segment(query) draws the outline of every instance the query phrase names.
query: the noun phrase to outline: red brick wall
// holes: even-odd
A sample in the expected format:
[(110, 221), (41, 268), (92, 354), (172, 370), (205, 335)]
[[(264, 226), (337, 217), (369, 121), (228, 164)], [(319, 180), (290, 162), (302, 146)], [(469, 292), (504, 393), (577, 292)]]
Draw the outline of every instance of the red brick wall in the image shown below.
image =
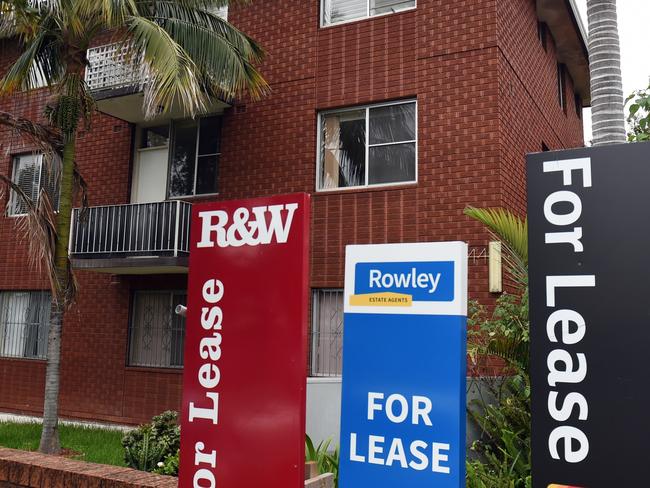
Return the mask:
[(567, 102), (566, 112), (560, 108), (558, 95), (557, 72), (558, 59), (552, 32), (547, 33), (546, 51), (538, 38), (537, 21), (535, 14), (535, 0), (512, 0), (508, 2), (498, 2), (499, 70), (500, 114), (503, 196), (505, 204), (523, 215), (526, 211), (525, 184), (525, 161), (523, 154), (542, 151), (542, 143), (552, 150), (583, 146), (583, 124), (576, 111), (573, 83), (567, 72), (565, 97)]
[[(250, 9), (231, 9), (231, 20), (263, 45), (268, 54), (263, 70), (273, 90), (269, 98), (261, 102), (242, 101), (225, 113), (219, 186), (220, 200), (301, 191), (312, 192), (312, 287), (343, 287), (344, 246), (353, 243), (412, 242), (430, 240), (465, 240), (474, 248), (483, 249), (490, 238), (481, 226), (461, 215), (466, 206), (506, 206), (525, 212), (524, 153), (541, 149), (542, 140), (552, 149), (582, 144), (582, 126), (576, 118), (570, 82), (567, 87), (567, 115), (557, 106), (554, 47), (550, 38), (548, 53), (538, 43), (533, 0), (464, 0), (460, 1), (419, 0), (416, 10), (319, 29), (319, 0), (257, 0)], [(180, 407), (181, 376), (179, 372), (125, 367), (130, 299), (134, 289), (185, 288), (185, 276), (114, 277), (90, 272), (78, 273), (81, 290), (77, 306), (66, 316), (63, 349), (61, 413), (67, 416), (140, 423), (164, 409)], [(318, 110), (413, 97), (418, 100), (418, 183), (389, 188), (315, 193)], [(92, 132), (84, 135), (79, 144), (79, 164), (90, 186), (91, 204), (124, 203), (129, 197), (131, 131), (129, 125), (107, 116), (97, 116)], [(35, 413), (41, 410), (44, 362), (0, 359), (0, 408)], [(13, 220), (0, 216), (0, 289), (39, 289), (48, 285), (39, 275), (26, 269), (25, 244), (15, 242)], [(490, 305), (495, 297), (487, 292), (487, 262), (481, 259), (470, 262), (470, 296)], [(0, 110), (16, 110), (28, 116), (38, 115), (45, 95), (42, 91), (0, 100)], [(0, 171), (7, 172), (10, 164), (10, 133), (0, 131)], [(6, 41), (0, 54), (0, 69), (6, 68), (11, 49)]]

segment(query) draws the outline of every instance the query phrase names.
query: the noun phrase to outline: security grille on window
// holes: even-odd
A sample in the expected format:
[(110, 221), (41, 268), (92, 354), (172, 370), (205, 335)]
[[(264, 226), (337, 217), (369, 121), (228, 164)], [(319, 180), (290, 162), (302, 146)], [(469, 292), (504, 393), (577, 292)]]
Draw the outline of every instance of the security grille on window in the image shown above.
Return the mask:
[(183, 354), (185, 331), (185, 320), (174, 312), (177, 305), (186, 305), (186, 292), (157, 291), (137, 291), (134, 296), (129, 336), (129, 359), (128, 364), (131, 366), (150, 367), (179, 368), (183, 366)]
[(0, 293), (0, 356), (5, 357), (41, 359), (46, 359), (51, 297), (50, 293), (45, 291), (9, 291)]
[(313, 291), (310, 366), (311, 376), (318, 377), (333, 377), (340, 376), (342, 371), (342, 344), (343, 322), (343, 290), (334, 290), (320, 289)]
[(416, 181), (417, 161), (417, 141), (416, 102), (411, 101), (324, 112), (320, 116), (320, 147), (318, 181), (318, 189), (322, 190), (402, 183)]
[(416, 0), (322, 0), (322, 25), (325, 26), (343, 22), (361, 19), (378, 15), (392, 13), (416, 7)]
[(170, 158), (170, 167), (168, 196), (172, 198), (186, 196), (217, 193), (218, 166), (220, 155), (220, 140), (221, 118), (217, 116), (198, 119), (172, 122), (172, 148)]
[[(25, 194), (32, 202), (36, 202), (41, 191), (44, 190), (50, 197), (51, 202), (55, 209), (58, 209), (59, 199), (59, 190), (57, 169), (54, 164), (44, 164), (43, 158), (43, 154), (26, 154), (13, 157), (14, 161), (12, 175), (12, 180)], [(27, 213), (28, 207), (25, 201), (14, 191), (12, 191), (9, 203), (8, 214), (14, 216), (23, 215)]]

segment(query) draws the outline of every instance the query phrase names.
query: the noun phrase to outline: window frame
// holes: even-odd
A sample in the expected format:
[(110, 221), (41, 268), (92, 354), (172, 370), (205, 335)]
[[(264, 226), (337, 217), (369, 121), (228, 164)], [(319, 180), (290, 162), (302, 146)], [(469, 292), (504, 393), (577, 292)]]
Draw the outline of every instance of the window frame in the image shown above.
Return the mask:
[[(170, 311), (172, 319), (175, 312), (173, 308), (174, 297), (180, 295), (184, 295), (187, 303), (188, 294), (187, 290), (177, 289), (132, 289), (130, 295), (129, 315), (127, 333), (127, 346), (125, 360), (125, 364), (126, 368), (155, 369), (174, 371), (182, 371), (185, 365), (184, 350), (184, 343), (187, 332), (187, 322), (185, 317), (181, 319), (185, 321), (183, 333), (183, 346), (180, 351), (183, 355), (183, 364), (179, 365), (175, 365), (171, 364), (171, 345), (170, 348), (170, 357), (169, 359), (170, 365), (152, 364), (142, 365), (144, 364), (132, 364), (131, 358), (132, 354), (133, 336), (135, 329), (137, 294), (154, 295), (168, 295), (170, 306)], [(162, 351), (157, 351), (157, 358), (162, 357)]]
[[(315, 184), (316, 192), (337, 192), (353, 190), (382, 188), (409, 185), (417, 185), (419, 180), (419, 123), (418, 119), (419, 109), (417, 98), (410, 99), (376, 103), (346, 107), (337, 109), (329, 109), (317, 112), (316, 171), (316, 180)], [(321, 170), (322, 166), (321, 155), (322, 132), (323, 124), (323, 117), (327, 115), (348, 112), (359, 111), (365, 109), (365, 129), (366, 133), (365, 152), (365, 185), (330, 188), (320, 188)], [(393, 145), (411, 144), (415, 143), (415, 175), (414, 180), (374, 184), (369, 184), (369, 148)], [(369, 139), (370, 109), (399, 105), (411, 104), (415, 103), (415, 140), (376, 144), (370, 144)]]
[[(219, 191), (208, 193), (196, 194), (196, 189), (198, 174), (198, 164), (199, 156), (218, 156), (216, 186), (219, 187), (219, 181), (218, 172), (221, 161), (221, 145), (222, 141), (221, 136), (223, 125), (223, 114), (206, 114), (200, 116), (195, 119), (175, 119), (169, 121), (169, 137), (168, 141), (167, 184), (165, 194), (167, 200), (172, 200), (198, 198), (218, 195)], [(175, 148), (176, 138), (176, 133), (175, 124), (193, 120), (197, 122), (196, 129), (196, 137), (195, 142), (196, 146), (194, 158), (194, 170), (193, 193), (185, 195), (170, 195), (171, 181), (171, 169), (173, 154)], [(219, 152), (208, 154), (199, 154), (201, 123), (202, 119), (217, 117), (220, 119), (219, 138)]]
[(371, 19), (412, 11), (417, 9), (418, 0), (415, 0), (415, 6), (402, 9), (395, 12), (388, 12), (374, 15), (370, 15), (370, 4), (371, 0), (366, 0), (367, 6), (365, 16), (326, 24), (325, 21), (325, 15), (324, 13), (326, 0), (320, 0), (320, 17), (319, 28), (328, 28), (360, 21)]
[[(12, 164), (11, 182), (18, 185), (18, 182), (14, 180), (17, 175), (17, 166), (19, 163), (21, 158), (32, 156), (36, 157), (39, 164), (38, 179), (38, 185), (39, 193), (42, 188), (41, 183), (42, 183), (44, 154), (39, 152), (27, 152), (23, 153), (19, 153), (11, 155)], [(18, 197), (13, 189), (10, 190), (7, 205), (6, 216), (10, 218), (18, 218), (27, 216), (28, 212), (22, 213), (14, 213), (13, 211), (17, 203)], [(59, 182), (56, 189), (58, 191), (60, 200), (61, 187)], [(55, 213), (58, 213), (59, 207), (59, 200), (57, 203)]]

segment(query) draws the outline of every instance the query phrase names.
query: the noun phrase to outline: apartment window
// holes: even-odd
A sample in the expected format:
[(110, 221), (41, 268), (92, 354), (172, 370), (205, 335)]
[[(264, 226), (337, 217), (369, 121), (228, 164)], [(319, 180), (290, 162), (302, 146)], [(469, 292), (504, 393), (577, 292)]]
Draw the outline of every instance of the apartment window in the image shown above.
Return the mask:
[(343, 322), (343, 289), (314, 289), (312, 297), (312, 317), (310, 359), (310, 375), (316, 377), (332, 377), (341, 376), (342, 370), (342, 344)]
[(178, 368), (183, 367), (183, 355), (185, 331), (185, 319), (175, 314), (176, 305), (186, 305), (186, 293), (179, 291), (136, 291), (133, 297), (132, 313), (129, 334), (129, 343), (128, 366)]
[[(14, 157), (13, 162), (12, 180), (25, 194), (31, 201), (36, 202), (42, 189), (48, 193), (55, 209), (58, 209), (59, 197), (58, 174), (53, 164), (44, 164), (43, 158), (43, 154), (22, 154)], [(12, 216), (25, 215), (28, 211), (28, 207), (26, 203), (16, 192), (12, 191), (9, 203), (8, 214)]]
[(172, 145), (170, 153), (169, 175), (168, 198), (217, 193), (218, 166), (220, 155), (220, 143), (221, 117), (215, 116), (193, 120), (176, 121), (172, 123)]
[(46, 359), (48, 337), (51, 296), (48, 291), (2, 291), (0, 295), (0, 356), (5, 357), (39, 359)]
[(320, 145), (318, 163), (318, 190), (324, 190), (412, 182), (416, 182), (417, 162), (417, 118), (415, 101), (359, 107), (321, 113), (319, 119)]
[(322, 0), (321, 23), (324, 26), (386, 14), (392, 13), (416, 7), (416, 0)]
[(557, 63), (557, 70), (558, 98), (561, 108), (566, 112), (566, 103), (567, 105), (566, 96), (566, 72), (564, 64)]
[(582, 119), (583, 113), (583, 105), (582, 98), (577, 94), (575, 94), (575, 102), (576, 114), (578, 118), (578, 119)]

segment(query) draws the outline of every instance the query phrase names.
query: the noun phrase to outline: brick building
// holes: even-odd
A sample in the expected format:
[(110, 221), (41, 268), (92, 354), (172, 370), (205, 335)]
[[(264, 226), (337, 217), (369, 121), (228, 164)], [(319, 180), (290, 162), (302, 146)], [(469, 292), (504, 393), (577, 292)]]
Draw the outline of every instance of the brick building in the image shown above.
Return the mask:
[[(489, 237), (482, 227), (461, 215), (465, 206), (504, 206), (523, 214), (526, 202), (524, 156), (527, 152), (583, 146), (582, 106), (590, 103), (585, 33), (572, 0), (416, 0), (328, 0), (256, 0), (249, 8), (231, 8), (228, 19), (262, 44), (268, 54), (262, 70), (273, 90), (262, 102), (214, 103), (209, 114), (196, 120), (183, 120), (179, 111), (145, 122), (139, 73), (119, 67), (108, 43), (90, 49), (87, 77), (101, 109), (90, 132), (80, 132), (78, 163), (89, 185), (91, 209), (87, 222), (75, 225), (70, 248), (80, 287), (77, 305), (65, 316), (62, 354), (60, 407), (62, 416), (130, 423), (143, 422), (164, 409), (180, 409), (184, 323), (170, 312), (175, 304), (184, 303), (187, 278), (187, 216), (193, 202), (305, 191), (312, 195), (311, 285), (313, 289), (312, 316), (307, 318), (312, 330), (308, 408), (312, 430), (318, 417), (336, 423), (335, 399), (340, 385), (340, 339), (344, 249), (346, 244), (460, 240), (470, 243), (470, 296), (490, 304), (485, 253)], [(42, 410), (49, 297), (47, 279), (28, 267), (27, 243), (16, 238), (15, 224), (21, 213), (20, 205), (5, 194), (0, 222), (0, 410), (36, 414)], [(40, 170), (40, 156), (12, 133), (0, 127), (0, 169), (30, 192), (48, 183)], [(0, 110), (38, 118), (48, 91), (39, 89), (0, 100)], [(21, 49), (13, 39), (0, 40), (0, 73), (4, 71)]]

